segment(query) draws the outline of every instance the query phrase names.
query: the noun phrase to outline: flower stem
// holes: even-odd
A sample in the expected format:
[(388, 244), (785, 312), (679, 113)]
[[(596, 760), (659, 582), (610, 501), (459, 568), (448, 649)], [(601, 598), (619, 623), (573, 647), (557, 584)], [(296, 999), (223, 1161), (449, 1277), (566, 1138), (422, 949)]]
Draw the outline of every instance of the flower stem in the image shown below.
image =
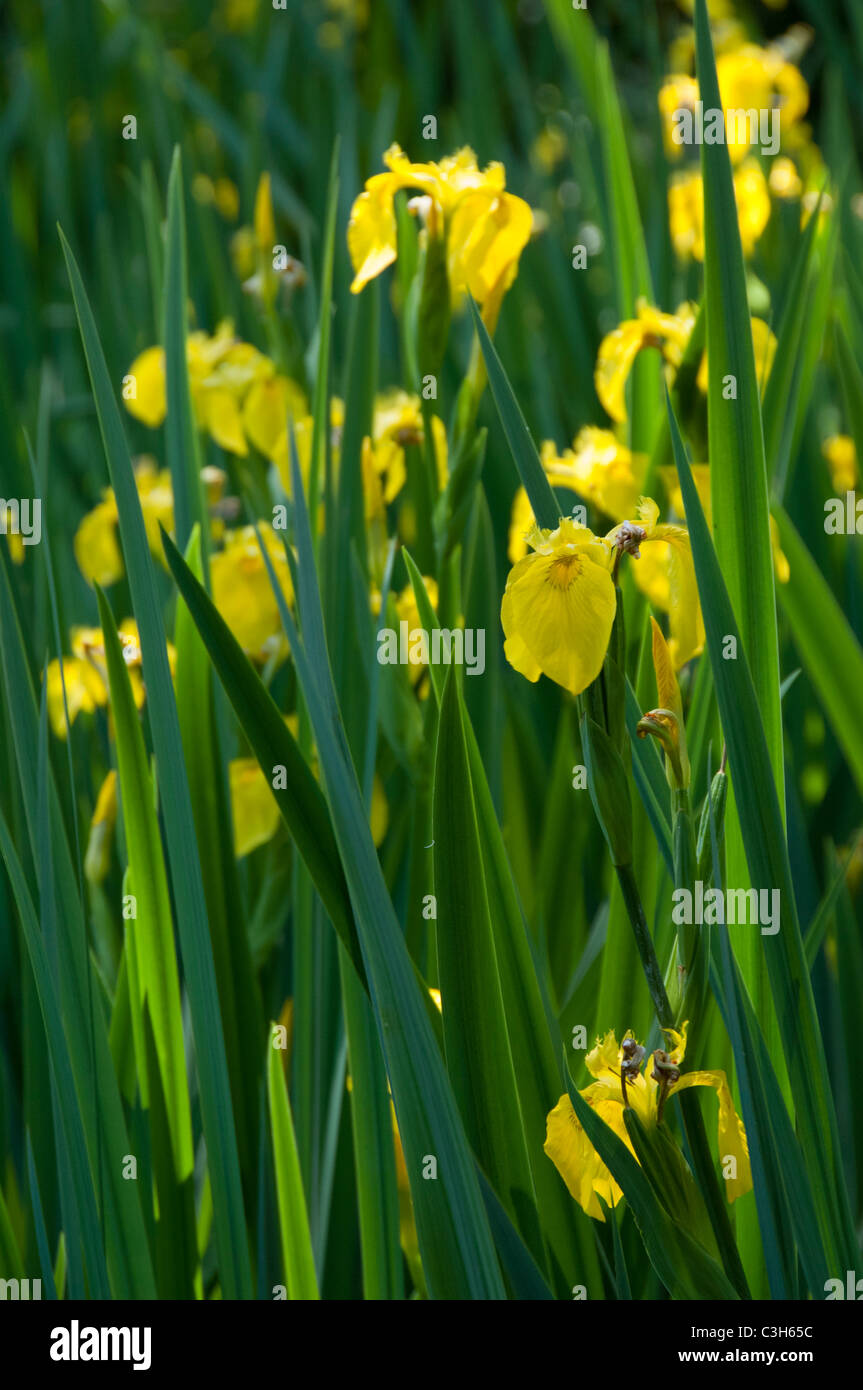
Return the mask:
[(655, 1011), (661, 1027), (668, 1028), (674, 1026), (674, 1016), (666, 990), (652, 938), (649, 931), (633, 869), (630, 863), (615, 866), (626, 908), (634, 933), (637, 947)]

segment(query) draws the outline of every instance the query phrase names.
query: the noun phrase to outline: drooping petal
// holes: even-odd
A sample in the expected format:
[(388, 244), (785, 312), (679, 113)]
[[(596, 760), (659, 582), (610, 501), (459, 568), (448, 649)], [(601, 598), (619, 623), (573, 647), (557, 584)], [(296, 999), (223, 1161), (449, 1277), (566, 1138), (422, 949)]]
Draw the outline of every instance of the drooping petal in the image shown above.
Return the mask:
[(365, 285), (395, 261), (397, 253), (397, 226), (394, 208), (395, 181), (388, 175), (380, 175), (368, 181), (365, 191), (358, 196), (352, 207), (347, 234), (349, 252), (355, 275), (351, 287), (352, 293), (359, 293)]
[(167, 408), (164, 353), (162, 348), (154, 346), (147, 349), (138, 356), (131, 365), (127, 375), (135, 379), (135, 395), (127, 397), (124, 391), (124, 403), (129, 413), (150, 427), (156, 427), (164, 421)]
[(602, 405), (614, 421), (623, 422), (626, 418), (625, 387), (635, 359), (642, 346), (644, 334), (642, 326), (637, 320), (627, 320), (605, 336), (600, 345), (594, 377), (596, 391)]
[(685, 1074), (673, 1087), (673, 1093), (696, 1086), (709, 1086), (716, 1091), (719, 1103), (718, 1130), (718, 1141), (720, 1162), (725, 1165), (727, 1159), (733, 1158), (732, 1170), (734, 1175), (725, 1179), (728, 1202), (733, 1202), (752, 1188), (752, 1178), (747, 1139), (744, 1126), (736, 1112), (725, 1072), (717, 1071), (697, 1071)]
[(511, 663), (532, 681), (536, 668), (573, 694), (581, 693), (599, 674), (608, 645), (616, 609), (614, 586), (609, 570), (591, 557), (588, 546), (565, 546), (548, 555), (535, 554), (526, 558), (511, 572), (500, 613), (507, 641), (505, 652)]
[(467, 288), (478, 304), (482, 304), (504, 275), (508, 285), (514, 277), (520, 256), (530, 237), (533, 223), (533, 215), (530, 207), (524, 200), (509, 194), (483, 189), (465, 194), (458, 200), (450, 219), (447, 244), (451, 290), (456, 294)]
[[(286, 646), (278, 607), (253, 526), (227, 533), (225, 548), (212, 556), (210, 563), (213, 601), (240, 644), (249, 656), (263, 660), (272, 652), (283, 650)], [(289, 567), (282, 547), (271, 526), (259, 525), (260, 533), (287, 602), (292, 602), (293, 596)]]
[(280, 811), (271, 787), (257, 760), (253, 758), (232, 759), (229, 765), (229, 776), (235, 857), (240, 859), (272, 838), (280, 822)]
[[(547, 1117), (547, 1130), (544, 1151), (555, 1165), (573, 1198), (590, 1217), (605, 1222), (605, 1215), (600, 1196), (609, 1208), (621, 1199), (623, 1194), (587, 1137), (586, 1133), (578, 1120), (568, 1095), (564, 1095)], [(608, 1111), (615, 1109), (622, 1115), (622, 1106), (596, 1106), (598, 1113), (609, 1123)]]

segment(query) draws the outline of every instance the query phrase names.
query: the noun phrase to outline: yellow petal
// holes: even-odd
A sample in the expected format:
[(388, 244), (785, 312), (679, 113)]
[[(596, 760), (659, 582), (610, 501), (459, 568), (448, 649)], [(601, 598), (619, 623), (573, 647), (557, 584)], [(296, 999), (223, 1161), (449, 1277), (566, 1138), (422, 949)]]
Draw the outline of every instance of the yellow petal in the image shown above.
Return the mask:
[(734, 189), (737, 206), (739, 227), (744, 258), (750, 257), (770, 218), (771, 206), (767, 182), (758, 160), (748, 160), (734, 173)]
[(619, 442), (612, 431), (588, 426), (581, 429), (575, 440), (571, 451), (567, 450), (561, 458), (544, 456), (543, 465), (553, 486), (568, 486), (595, 505), (604, 514), (618, 521), (633, 515), (641, 492), (647, 464), (646, 456), (633, 453)]
[(727, 1157), (734, 1157), (736, 1168), (736, 1177), (726, 1178), (726, 1191), (729, 1204), (752, 1188), (752, 1180), (748, 1146), (744, 1125), (736, 1113), (725, 1071), (697, 1071), (685, 1074), (673, 1087), (673, 1093), (696, 1086), (709, 1086), (716, 1091), (719, 1103), (718, 1130), (719, 1161), (724, 1164)]
[(616, 610), (614, 586), (609, 570), (592, 556), (590, 546), (564, 542), (547, 554), (529, 555), (510, 572), (500, 614), (506, 638), (505, 653), (510, 663), (530, 680), (537, 679), (537, 669), (574, 694), (578, 694), (596, 678), (604, 660)]
[[(600, 1196), (609, 1208), (616, 1204), (623, 1195), (588, 1138), (577, 1118), (568, 1095), (564, 1095), (547, 1117), (547, 1130), (544, 1151), (555, 1165), (573, 1198), (589, 1216), (604, 1222), (605, 1218)], [(596, 1109), (608, 1123), (607, 1112), (613, 1108), (608, 1105)], [(616, 1107), (622, 1118), (622, 1105)], [(624, 1130), (624, 1142), (629, 1142)]]
[(233, 393), (226, 389), (215, 388), (207, 390), (204, 397), (206, 426), (215, 441), (221, 447), (238, 456), (247, 456), (248, 448), (243, 432), (239, 405)]
[[(591, 1075), (598, 1078), (609, 1073), (619, 1073), (620, 1061), (620, 1047), (614, 1030), (609, 1030), (602, 1038), (598, 1038), (596, 1043), (585, 1058), (585, 1064)], [(617, 1084), (619, 1088), (620, 1083), (618, 1075)]]
[(242, 427), (245, 434), (259, 452), (271, 460), (278, 444), (285, 437), (289, 415), (295, 421), (308, 416), (308, 403), (304, 392), (292, 379), (283, 375), (278, 375), (266, 380), (255, 382), (246, 395), (242, 410)]
[(46, 675), (46, 695), (48, 714), (54, 733), (61, 738), (67, 737), (63, 697), (63, 681), (65, 684), (70, 726), (74, 722), (79, 712), (92, 713), (96, 708), (106, 706), (108, 697), (106, 685), (100, 675), (88, 661), (79, 657), (63, 657), (62, 671), (57, 659), (50, 661)]
[(641, 547), (641, 559), (634, 560), (634, 574), (639, 585), (656, 605), (668, 611), (670, 635), (668, 644), (675, 670), (679, 670), (688, 661), (703, 650), (705, 634), (689, 538), (685, 527), (667, 525), (653, 525)]
[[(705, 464), (693, 464), (690, 469), (708, 526), (712, 528), (712, 518), (709, 465)], [(668, 499), (670, 509), (681, 518), (685, 518), (685, 509), (676, 468), (672, 466), (663, 466), (659, 471)]]
[(594, 379), (596, 391), (602, 405), (611, 418), (619, 422), (626, 420), (625, 387), (634, 361), (642, 345), (644, 335), (642, 325), (636, 320), (629, 320), (621, 324), (602, 340), (598, 353)]
[(784, 584), (790, 581), (790, 566), (787, 558), (781, 547), (780, 535), (778, 525), (774, 517), (770, 516), (769, 520), (770, 526), (771, 549), (775, 575), (778, 582)]
[(661, 629), (655, 619), (651, 615), (652, 637), (652, 654), (657, 683), (658, 699), (658, 706), (672, 711), (681, 723), (683, 718), (680, 690), (674, 671), (669, 649)]
[(519, 486), (513, 501), (508, 539), (508, 557), (513, 566), (527, 554), (527, 534), (536, 524), (529, 498), (524, 487)]
[(165, 418), (167, 406), (166, 396), (164, 354), (162, 348), (156, 346), (147, 349), (136, 358), (129, 368), (128, 375), (135, 379), (135, 396), (128, 399), (124, 393), (124, 403), (129, 413), (152, 428), (160, 425)]
[(111, 843), (117, 816), (117, 773), (112, 768), (107, 774), (100, 789), (90, 826), (84, 866), (85, 876), (90, 883), (103, 882), (109, 870), (111, 855)]
[(273, 790), (255, 758), (238, 758), (229, 763), (229, 777), (232, 813), (235, 857), (241, 858), (271, 839), (280, 822), (280, 813)]
[(84, 516), (76, 531), (73, 542), (74, 553), (81, 572), (89, 583), (97, 583), (104, 588), (116, 583), (124, 574), (124, 565), (117, 534), (117, 507), (112, 493), (108, 498)]
[(837, 492), (854, 491), (857, 485), (859, 474), (856, 449), (854, 441), (849, 435), (836, 435), (828, 438), (822, 443), (821, 450), (829, 466), (832, 484)]
[(533, 220), (531, 208), (525, 201), (510, 194), (483, 189), (465, 194), (458, 201), (450, 219), (447, 242), (450, 282), (453, 292), (457, 294), (467, 288), (479, 305), (483, 303), (503, 276), (508, 286), (516, 272), (520, 256), (531, 235)]
[[(243, 649), (251, 657), (263, 660), (274, 651), (284, 650), (286, 646), (277, 604), (253, 526), (226, 533), (225, 548), (213, 556), (210, 563), (213, 601)], [(289, 567), (281, 544), (271, 526), (259, 525), (260, 532), (286, 600), (292, 603), (293, 595)]]
[(350, 289), (354, 293), (359, 293), (365, 285), (395, 261), (397, 252), (397, 227), (393, 203), (394, 187), (392, 179), (384, 174), (368, 181), (365, 191), (357, 197), (352, 207), (347, 234), (348, 248), (355, 275)]

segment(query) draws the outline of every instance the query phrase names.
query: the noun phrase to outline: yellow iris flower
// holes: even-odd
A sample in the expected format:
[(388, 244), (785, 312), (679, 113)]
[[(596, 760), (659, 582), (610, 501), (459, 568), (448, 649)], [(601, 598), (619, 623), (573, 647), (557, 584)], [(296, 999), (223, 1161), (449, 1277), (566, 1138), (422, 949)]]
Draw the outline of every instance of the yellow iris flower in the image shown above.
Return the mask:
[[(724, 111), (768, 110), (775, 106), (779, 107), (783, 137), (802, 118), (809, 104), (808, 87), (798, 68), (787, 60), (779, 45), (762, 48), (752, 44), (745, 44), (717, 55), (716, 66), (721, 101)], [(684, 108), (694, 110), (699, 94), (698, 82), (687, 74), (674, 73), (666, 79), (659, 92), (659, 106), (663, 121), (663, 137), (667, 155), (674, 160), (681, 157), (684, 148), (672, 138), (674, 111)], [(732, 165), (739, 166), (751, 148), (749, 123), (726, 120), (726, 140)]]
[[(703, 186), (700, 172), (695, 170), (673, 176), (669, 184), (668, 195), (671, 240), (677, 254), (682, 260), (693, 258), (702, 263), (704, 259), (705, 245)], [(767, 181), (759, 162), (754, 159), (745, 161), (734, 173), (733, 181), (743, 255), (749, 259), (770, 218), (771, 206)]]
[[(113, 489), (107, 488), (102, 491), (102, 500), (82, 520), (75, 533), (73, 547), (79, 568), (89, 583), (97, 583), (104, 588), (116, 583), (124, 575), (124, 565), (118, 537), (118, 511)], [(141, 505), (148, 542), (152, 554), (164, 564), (159, 527), (172, 533), (174, 523), (172, 486), (169, 470), (157, 470), (153, 461), (145, 457), (138, 461), (135, 471), (135, 483)]]
[[(641, 298), (637, 303), (637, 319), (625, 321), (605, 336), (598, 351), (595, 373), (596, 391), (605, 410), (619, 424), (626, 420), (625, 388), (635, 359), (644, 348), (655, 347), (661, 352), (671, 375), (679, 367), (695, 321), (692, 305), (682, 304), (675, 314), (668, 314), (651, 307)], [(591, 430), (582, 432), (576, 442), (576, 457), (566, 453), (561, 459), (549, 455), (548, 466), (560, 474), (560, 480), (594, 501), (610, 515), (620, 515), (621, 500), (639, 491), (638, 480), (644, 478), (645, 461), (632, 459), (609, 431)], [(775, 357), (777, 340), (765, 320), (753, 317), (751, 323), (757, 380), (763, 391)], [(706, 393), (708, 384), (708, 364), (706, 350), (701, 359), (696, 380), (699, 388)], [(579, 479), (600, 488), (608, 506), (572, 480)], [(623, 488), (613, 485), (616, 478)]]
[(626, 421), (625, 387), (636, 356), (645, 347), (657, 347), (666, 362), (675, 370), (679, 366), (695, 321), (695, 312), (689, 304), (682, 305), (676, 314), (667, 314), (651, 306), (642, 298), (636, 304), (637, 319), (625, 321), (604, 337), (599, 348), (594, 378), (597, 394), (604, 408), (614, 421)]
[[(253, 525), (225, 533), (223, 548), (210, 559), (210, 573), (213, 601), (233, 634), (249, 657), (260, 662), (287, 652), (287, 645), (275, 596)], [(289, 567), (283, 547), (272, 526), (259, 522), (259, 530), (286, 601), (293, 602), (293, 592)]]
[[(751, 326), (756, 376), (762, 395), (771, 371), (777, 347), (777, 339), (767, 323), (760, 318), (751, 317)], [(701, 360), (696, 380), (700, 390), (706, 394), (708, 387), (708, 359), (706, 349)]]
[[(226, 320), (219, 325), (214, 336), (199, 331), (188, 334), (186, 348), (191, 397), (198, 425), (207, 431), (219, 446), (238, 456), (248, 455), (248, 445), (243, 426), (242, 406), (247, 393), (256, 382), (266, 381), (276, 375), (274, 363), (250, 344), (235, 339), (232, 322)], [(129, 368), (128, 374), (135, 381), (135, 395), (123, 399), (129, 413), (152, 428), (164, 422), (167, 407), (164, 350), (159, 347), (150, 347), (138, 356)]]
[(669, 614), (669, 648), (675, 670), (703, 651), (705, 633), (688, 533), (684, 526), (659, 522), (659, 506), (650, 498), (640, 498), (633, 520), (625, 520), (602, 537), (564, 517), (555, 531), (541, 530), (534, 523), (523, 539), (531, 552), (516, 561), (508, 576), (501, 608), (505, 654), (512, 667), (534, 683), (542, 673), (577, 696), (597, 677), (604, 661), (616, 609), (612, 572), (616, 549), (626, 549), (635, 564), (634, 578), (651, 603)]
[[(271, 784), (255, 758), (241, 757), (232, 760), (229, 765), (229, 784), (232, 814), (234, 850), (236, 858), (242, 858), (272, 838), (280, 823), (280, 812)], [(383, 843), (389, 823), (389, 810), (382, 780), (374, 773), (369, 821), (374, 844), (377, 848)], [(298, 733), (299, 722), (295, 714), (286, 717), (285, 721), (296, 739)], [(319, 773), (316, 753), (313, 748), (310, 755), (310, 768), (317, 778)]]
[[(67, 737), (63, 698), (63, 682), (65, 684), (70, 726), (80, 712), (89, 713), (107, 706), (109, 690), (102, 629), (77, 626), (71, 630), (70, 639), (73, 656), (62, 657), (62, 675), (60, 660), (54, 659), (49, 663), (46, 673), (46, 697), (49, 720), (56, 735), (61, 738)], [(142, 660), (137, 622), (129, 617), (121, 623), (118, 630), (124, 659), (129, 672), (133, 696), (138, 710), (144, 705), (145, 690), (141, 672)], [(171, 672), (174, 672), (176, 656), (173, 646), (169, 643), (167, 647)]]
[[(719, 1101), (718, 1152), (724, 1168), (726, 1164), (733, 1175), (726, 1178), (726, 1195), (730, 1204), (753, 1187), (745, 1127), (737, 1115), (724, 1070), (679, 1073), (685, 1055), (687, 1025), (683, 1024), (681, 1031), (665, 1030), (672, 1044), (668, 1053), (654, 1053), (644, 1073), (640, 1069), (643, 1052), (628, 1034), (619, 1047), (614, 1031), (607, 1032), (586, 1057), (586, 1068), (596, 1080), (579, 1094), (636, 1156), (624, 1123), (624, 1105), (632, 1106), (645, 1127), (654, 1127), (661, 1119), (660, 1105), (670, 1096), (696, 1086), (712, 1087)], [(605, 1221), (604, 1207), (614, 1207), (624, 1195), (580, 1125), (568, 1095), (563, 1095), (547, 1118), (547, 1135), (544, 1147), (572, 1195), (589, 1217)], [(625, 1099), (622, 1078), (622, 1067), (626, 1067)], [(664, 1070), (657, 1068), (657, 1059)]]
[(552, 443), (544, 442), (541, 452), (541, 461), (551, 484), (570, 488), (604, 514), (616, 520), (621, 520), (634, 511), (642, 491), (647, 465), (647, 456), (633, 453), (617, 439), (613, 431), (587, 426), (579, 431), (572, 448), (559, 455)]
[(531, 234), (533, 219), (529, 204), (505, 191), (505, 170), (497, 161), (480, 171), (473, 151), (466, 147), (439, 162), (412, 163), (395, 143), (384, 154), (383, 161), (389, 172), (371, 176), (353, 205), (347, 235), (349, 252), (355, 273), (351, 288), (355, 294), (397, 259), (397, 227), (394, 200), (397, 191), (411, 188), (421, 195), (417, 203), (429, 236), (446, 238), (448, 280), (454, 298), (468, 290), (480, 305), (494, 292), (508, 288), (517, 272), (519, 258)]
[(612, 576), (613, 548), (587, 528), (577, 526), (572, 519), (562, 517), (556, 530), (533, 529), (526, 538), (531, 551), (515, 565), (508, 576), (501, 606), (501, 619), (505, 636), (504, 652), (509, 663), (532, 683), (543, 673), (576, 696), (598, 676), (605, 657), (616, 610), (615, 590)]
[(768, 185), (771, 193), (776, 197), (787, 200), (791, 200), (801, 197), (803, 190), (803, 184), (794, 162), (788, 156), (779, 156), (772, 162), (768, 179)]

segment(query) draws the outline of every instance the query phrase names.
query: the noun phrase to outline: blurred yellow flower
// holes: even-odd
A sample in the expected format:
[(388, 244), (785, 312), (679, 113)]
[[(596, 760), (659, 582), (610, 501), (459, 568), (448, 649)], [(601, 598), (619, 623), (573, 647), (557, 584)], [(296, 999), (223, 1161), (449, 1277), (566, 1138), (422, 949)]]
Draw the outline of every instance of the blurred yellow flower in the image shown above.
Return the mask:
[(783, 584), (788, 583), (790, 576), (790, 566), (787, 558), (781, 547), (781, 539), (778, 525), (772, 514), (769, 518), (771, 549), (775, 576), (778, 582)]
[(309, 416), (309, 405), (304, 391), (290, 378), (281, 373), (272, 377), (256, 381), (249, 390), (242, 407), (242, 428), (247, 438), (259, 452), (269, 459), (274, 459), (277, 453), (285, 448), (289, 415), (296, 423)]
[(659, 349), (665, 361), (675, 369), (679, 366), (695, 320), (694, 312), (689, 304), (683, 305), (674, 316), (649, 306), (644, 299), (638, 299), (636, 307), (638, 318), (623, 322), (603, 339), (599, 347), (594, 378), (597, 395), (608, 414), (618, 423), (626, 420), (625, 387), (636, 356), (643, 348), (652, 347)]
[[(692, 475), (708, 527), (712, 530), (712, 509), (709, 466), (705, 464), (691, 465)], [(660, 467), (659, 472), (668, 497), (671, 509), (681, 518), (685, 516), (683, 500), (676, 467)], [(771, 516), (770, 521), (770, 534), (774, 572), (779, 583), (786, 583), (790, 577), (790, 568), (787, 558), (781, 548), (778, 526)]]
[(0, 514), (0, 523), (2, 523), (2, 532), (6, 537), (11, 559), (14, 564), (19, 565), (23, 563), (25, 555), (25, 550), (23, 538), (18, 529), (19, 521), (12, 507), (7, 506), (4, 513)]
[(240, 859), (273, 837), (281, 818), (278, 804), (266, 776), (255, 758), (236, 758), (229, 763), (229, 778), (235, 857)]
[(559, 126), (546, 124), (537, 136), (531, 149), (531, 156), (535, 164), (546, 173), (550, 174), (565, 157), (568, 149), (567, 137)]
[[(210, 573), (213, 602), (235, 637), (250, 658), (262, 662), (277, 654), (285, 654), (288, 649), (276, 600), (253, 525), (225, 532), (223, 548), (210, 558)], [(282, 544), (271, 525), (260, 521), (259, 530), (286, 601), (294, 601), (289, 567)]]
[[(736, 1113), (725, 1071), (697, 1071), (681, 1074), (680, 1067), (685, 1057), (687, 1026), (684, 1022), (681, 1031), (665, 1030), (672, 1048), (654, 1052), (645, 1071), (641, 1070), (645, 1052), (628, 1033), (619, 1047), (614, 1031), (607, 1032), (584, 1059), (594, 1082), (579, 1094), (637, 1158), (624, 1122), (624, 1107), (630, 1106), (649, 1129), (659, 1124), (667, 1097), (697, 1086), (708, 1086), (716, 1092), (719, 1105), (718, 1130), (718, 1154), (724, 1166), (733, 1157), (732, 1176), (726, 1177), (726, 1195), (730, 1204), (753, 1187), (745, 1127)], [(547, 1118), (547, 1135), (544, 1147), (574, 1199), (590, 1217), (605, 1222), (604, 1208), (616, 1205), (624, 1195), (582, 1128), (568, 1095), (563, 1095)]]
[[(412, 584), (406, 584), (401, 593), (396, 595), (396, 611), (398, 623), (407, 623), (407, 657), (409, 661), (411, 685), (416, 685), (418, 695), (423, 696), (427, 693), (427, 687), (419, 685), (427, 667), (418, 650), (418, 644), (414, 645), (413, 634), (423, 626)], [(434, 613), (438, 612), (438, 582), (427, 573), (421, 576)], [(371, 611), (376, 618), (381, 610), (381, 592), (376, 588), (372, 588), (370, 599)]]
[[(97, 583), (104, 588), (116, 583), (124, 574), (124, 566), (118, 538), (118, 511), (113, 489), (107, 488), (102, 491), (102, 500), (81, 521), (74, 536), (73, 547), (78, 566), (89, 583)], [(157, 470), (154, 461), (145, 456), (136, 462), (135, 483), (141, 505), (148, 542), (152, 554), (164, 565), (159, 526), (171, 534), (174, 523), (172, 486), (169, 470)]]
[[(705, 259), (703, 189), (701, 173), (693, 171), (672, 176), (668, 192), (671, 240), (680, 259), (693, 258), (700, 262)], [(744, 257), (750, 257), (769, 220), (771, 207), (767, 183), (758, 160), (748, 160), (735, 171), (733, 181), (738, 214), (738, 221)]]
[(353, 204), (348, 230), (348, 247), (355, 274), (351, 288), (355, 294), (397, 259), (397, 229), (394, 200), (397, 190), (414, 188), (421, 196), (416, 203), (429, 237), (446, 238), (447, 269), (451, 293), (455, 298), (467, 289), (480, 305), (494, 290), (507, 287), (516, 276), (520, 255), (530, 237), (533, 219), (529, 204), (505, 191), (505, 170), (499, 162), (479, 170), (473, 151), (466, 147), (436, 163), (412, 163), (395, 143), (382, 158), (389, 172), (372, 176)]
[(830, 470), (832, 485), (837, 492), (842, 493), (855, 490), (859, 480), (859, 470), (856, 449), (853, 439), (847, 435), (834, 435), (824, 440), (821, 447), (822, 454), (827, 461)]
[(577, 526), (570, 518), (562, 518), (556, 530), (533, 529), (526, 538), (531, 552), (515, 564), (507, 579), (501, 607), (501, 619), (505, 637), (504, 651), (508, 661), (518, 672), (534, 683), (543, 673), (576, 696), (599, 675), (607, 649), (616, 610), (616, 596), (611, 571), (613, 555), (611, 546), (586, 528)]
[(633, 453), (617, 439), (612, 431), (586, 425), (581, 429), (575, 439), (572, 449), (558, 456), (553, 445), (547, 442), (543, 444), (541, 454), (543, 466), (553, 486), (567, 486), (591, 503), (607, 516), (620, 521), (633, 512), (641, 493), (647, 466), (647, 456)]
[[(310, 414), (293, 421), (298, 460), (303, 481), (307, 487), (311, 463), (314, 422)], [(292, 496), (289, 437), (286, 426), (271, 447), (270, 457), (276, 468), (286, 496)], [(341, 437), (344, 424), (344, 403), (340, 398), (332, 397), (330, 401), (330, 441), (334, 470), (337, 474), (340, 459)]]
[[(761, 133), (760, 128), (755, 131), (747, 118), (748, 113), (777, 112), (770, 116), (767, 134), (778, 142), (779, 132), (785, 137), (806, 112), (809, 102), (808, 87), (798, 68), (786, 58), (786, 45), (781, 41), (765, 48), (748, 43), (729, 45), (717, 53), (716, 68), (722, 107), (725, 113), (725, 139), (733, 166), (741, 163)], [(674, 73), (667, 77), (660, 90), (658, 101), (663, 124), (663, 138), (667, 155), (674, 159), (680, 158), (684, 147), (673, 138), (675, 112), (682, 110), (694, 111), (699, 98), (699, 85), (693, 77), (682, 73)], [(769, 148), (768, 152), (775, 156), (777, 148)]]
[[(251, 345), (235, 339), (232, 322), (225, 320), (213, 336), (197, 330), (187, 336), (186, 351), (191, 395), (198, 425), (207, 430), (219, 446), (239, 456), (246, 456), (248, 448), (242, 425), (241, 406), (247, 392), (255, 382), (267, 380), (275, 374), (274, 363)], [(164, 422), (167, 408), (164, 351), (152, 346), (139, 355), (131, 365), (124, 384), (124, 402), (129, 413), (152, 428)]]
[[(229, 763), (229, 785), (232, 815), (234, 852), (237, 859), (242, 858), (270, 840), (277, 831), (281, 817), (272, 786), (256, 759), (251, 757), (239, 757)], [(376, 772), (374, 776), (369, 820), (374, 844), (379, 847), (385, 837), (389, 819), (389, 810), (382, 782)], [(289, 715), (285, 721), (296, 739), (298, 732), (298, 721), (295, 715)], [(316, 778), (319, 774), (316, 752), (313, 748), (310, 755), (310, 767)]]
[[(67, 737), (62, 685), (65, 684), (70, 726), (80, 712), (89, 713), (108, 704), (108, 682), (102, 629), (76, 626), (70, 633), (71, 657), (62, 657), (62, 674), (60, 660), (54, 659), (49, 663), (46, 674), (46, 697), (49, 720), (56, 735), (62, 738)], [(142, 708), (145, 697), (145, 689), (141, 673), (142, 658), (137, 624), (133, 618), (126, 618), (118, 629), (124, 660), (128, 669), (133, 696), (137, 709)], [(176, 652), (169, 642), (167, 648), (172, 676), (176, 665)]]
[[(762, 395), (774, 361), (777, 345), (777, 339), (765, 321), (754, 316), (751, 321), (756, 376)], [(696, 380), (700, 390), (706, 394), (708, 387), (708, 359), (706, 349), (701, 360)]]

